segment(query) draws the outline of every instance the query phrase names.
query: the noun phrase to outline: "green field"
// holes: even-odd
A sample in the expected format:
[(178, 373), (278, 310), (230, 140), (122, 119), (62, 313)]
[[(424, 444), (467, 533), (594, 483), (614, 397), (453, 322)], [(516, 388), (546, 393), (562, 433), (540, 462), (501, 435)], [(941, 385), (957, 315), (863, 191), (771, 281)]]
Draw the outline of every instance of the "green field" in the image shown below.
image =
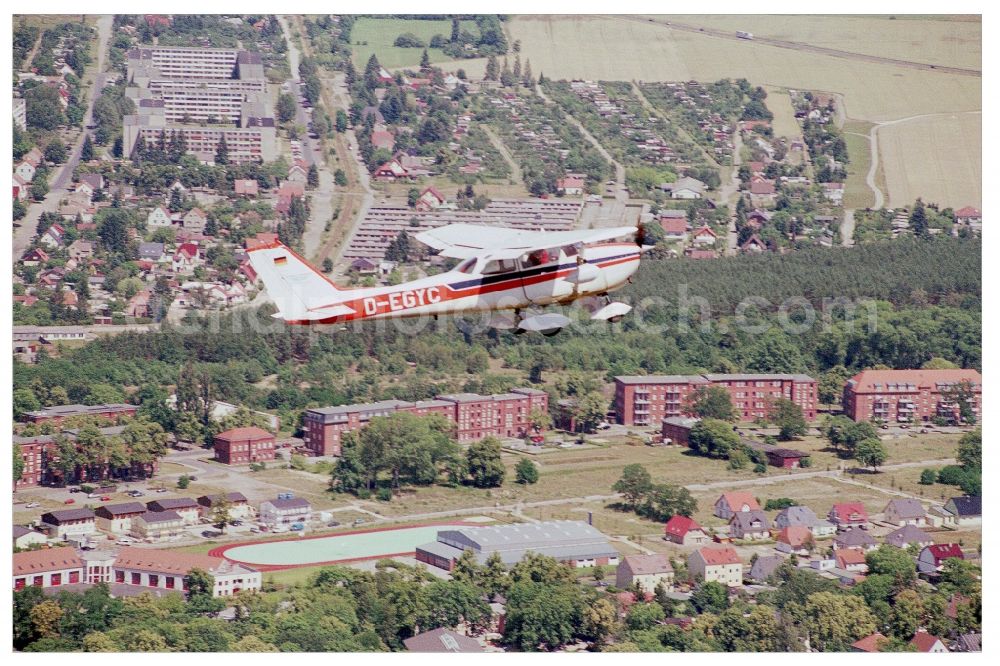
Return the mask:
[(847, 169), (847, 178), (845, 183), (843, 204), (845, 208), (850, 209), (866, 208), (874, 205), (874, 194), (868, 186), (866, 180), (871, 163), (871, 154), (867, 136), (871, 123), (850, 122), (845, 124), (843, 129), (850, 159)]
[[(357, 67), (363, 67), (370, 57), (374, 53), (382, 65), (388, 69), (404, 67), (418, 66), (424, 49), (416, 48), (401, 48), (393, 45), (397, 37), (404, 33), (412, 33), (428, 44), (434, 35), (441, 34), (447, 39), (451, 33), (451, 20), (441, 20), (374, 18), (361, 18), (356, 21), (351, 33), (353, 59)], [(454, 60), (439, 49), (427, 48), (431, 62), (442, 62)], [(461, 28), (474, 34), (479, 33), (474, 21), (462, 21)]]

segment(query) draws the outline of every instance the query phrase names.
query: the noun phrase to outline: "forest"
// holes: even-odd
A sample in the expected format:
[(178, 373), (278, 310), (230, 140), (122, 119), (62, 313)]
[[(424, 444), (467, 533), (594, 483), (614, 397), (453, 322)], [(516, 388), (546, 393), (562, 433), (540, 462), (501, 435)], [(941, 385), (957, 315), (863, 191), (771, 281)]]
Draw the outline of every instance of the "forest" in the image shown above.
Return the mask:
[[(974, 239), (939, 238), (728, 259), (645, 261), (634, 283), (615, 295), (638, 306), (621, 324), (582, 322), (549, 339), (494, 331), (462, 332), (451, 319), (427, 322), (418, 334), (384, 323), (366, 323), (344, 331), (290, 328), (271, 319), (267, 308), (201, 320), (189, 316), (181, 326), (164, 325), (157, 331), (104, 337), (56, 356), (42, 352), (35, 366), (14, 362), (15, 416), (21, 405), (49, 405), (65, 396), (72, 402), (93, 402), (96, 387), (112, 387), (125, 399), (149, 406), (166, 429), (172, 430), (168, 411), (152, 408), (181, 382), (194, 394), (278, 412), (284, 424), (297, 424), (303, 408), (393, 398), (415, 401), (453, 390), (500, 392), (533, 382), (558, 399), (572, 394), (582, 378), (605, 381), (618, 374), (725, 372), (807, 372), (827, 382), (829, 398), (849, 375), (868, 367), (914, 368), (930, 362), (981, 368), (981, 242)], [(842, 297), (861, 302), (853, 321), (840, 306), (816, 313), (812, 323), (799, 305), (784, 312), (777, 307), (786, 299), (798, 297), (821, 307), (823, 299)], [(738, 305), (750, 295), (765, 299), (772, 305), (741, 309)], [(678, 285), (688, 286), (678, 297)]]

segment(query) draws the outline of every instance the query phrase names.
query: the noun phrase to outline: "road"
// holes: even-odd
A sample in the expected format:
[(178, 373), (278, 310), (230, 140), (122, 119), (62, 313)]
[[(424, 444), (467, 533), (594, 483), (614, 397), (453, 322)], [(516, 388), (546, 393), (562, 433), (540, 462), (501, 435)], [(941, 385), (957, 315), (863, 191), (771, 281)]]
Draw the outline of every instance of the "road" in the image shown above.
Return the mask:
[[(49, 193), (43, 201), (31, 205), (26, 215), (14, 229), (12, 244), (12, 261), (16, 264), (32, 242), (35, 235), (39, 219), (43, 212), (58, 212), (59, 203), (66, 195), (74, 172), (80, 161), (85, 136), (90, 133), (85, 129), (71, 148), (70, 155), (66, 163), (51, 177)], [(89, 99), (83, 122), (85, 128), (92, 123), (93, 106), (107, 78), (104, 72), (105, 57), (113, 23), (113, 15), (103, 15), (97, 20), (98, 38), (98, 58), (87, 70), (84, 80), (92, 78), (94, 83), (89, 90)]]
[(310, 215), (302, 239), (304, 254), (316, 261), (321, 261), (323, 257), (319, 256), (326, 226), (333, 216), (334, 180), (322, 152), (322, 141), (311, 132), (311, 114), (306, 104), (298, 74), (301, 55), (298, 46), (293, 39), (286, 17), (279, 15), (278, 20), (286, 39), (291, 76), (283, 85), (283, 89), (296, 98), (296, 124), (308, 129), (306, 135), (299, 138), (303, 144), (302, 157), (308, 166), (317, 165), (319, 180), (318, 186), (310, 192)]
[(735, 32), (686, 24), (660, 19), (621, 15), (604, 15), (605, 17), (654, 24), (670, 29), (696, 33), (708, 36), (734, 40), (746, 41), (781, 48), (835, 57), (845, 59), (897, 66), (908, 68), (968, 76), (982, 77), (981, 70), (932, 64), (873, 55), (825, 47), (799, 42), (756, 36), (751, 40), (745, 40), (737, 36)]
[[(357, 142), (351, 129), (344, 133), (334, 133), (332, 140), (337, 166), (343, 170), (347, 179), (347, 186), (340, 188), (339, 207), (340, 213), (333, 222), (331, 232), (320, 238), (321, 245), (312, 257), (317, 261), (332, 257), (335, 264), (339, 263), (350, 238), (373, 202), (373, 197), (369, 184), (367, 171), (360, 163), (357, 156)], [(352, 101), (342, 73), (335, 73), (333, 77), (322, 80), (322, 100), (331, 117), (335, 118), (337, 109), (347, 111)], [(289, 20), (294, 21), (299, 34), (303, 36), (301, 45), (303, 54), (308, 57), (312, 54), (312, 47), (307, 37), (301, 15), (292, 17), (278, 16), (283, 26), (287, 26)], [(298, 58), (297, 46), (293, 44), (289, 29), (284, 27), (286, 39), (289, 43), (289, 52), (294, 47)]]
[(485, 124), (478, 125), (484, 132), (492, 144), (507, 163), (511, 170), (511, 181), (518, 183), (523, 182), (523, 177), (521, 169), (519, 165), (513, 157), (507, 147), (501, 139), (489, 125)]
[(846, 247), (850, 247), (854, 245), (854, 241), (853, 237), (855, 225), (855, 217), (854, 219), (855, 210), (851, 209), (845, 209), (842, 223), (840, 227), (841, 240), (841, 244)]

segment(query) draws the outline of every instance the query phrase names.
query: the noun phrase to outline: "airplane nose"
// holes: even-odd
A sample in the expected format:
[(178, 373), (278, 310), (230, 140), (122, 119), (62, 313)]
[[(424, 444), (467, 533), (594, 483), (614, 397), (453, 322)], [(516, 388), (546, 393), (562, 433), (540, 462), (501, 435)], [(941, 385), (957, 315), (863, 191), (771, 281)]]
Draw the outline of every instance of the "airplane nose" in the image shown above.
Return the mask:
[(655, 248), (657, 246), (653, 245), (641, 245), (639, 250), (641, 254), (642, 253), (649, 251)]

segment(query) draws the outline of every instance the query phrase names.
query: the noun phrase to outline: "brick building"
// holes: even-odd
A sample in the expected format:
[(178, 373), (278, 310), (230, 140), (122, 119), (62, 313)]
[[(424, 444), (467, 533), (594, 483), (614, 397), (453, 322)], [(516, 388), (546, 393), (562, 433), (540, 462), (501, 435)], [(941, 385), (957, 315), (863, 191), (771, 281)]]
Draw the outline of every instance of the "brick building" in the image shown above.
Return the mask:
[[(65, 471), (59, 465), (59, 448), (54, 434), (43, 435), (23, 436), (13, 435), (13, 444), (20, 446), (24, 469), (17, 486), (59, 485), (64, 483)], [(79, 465), (69, 479), (83, 482), (93, 480), (102, 481), (117, 476), (120, 470), (110, 467), (102, 470), (97, 468)], [(125, 426), (108, 426), (100, 429), (101, 435), (112, 437), (122, 434)], [(74, 429), (65, 429), (60, 434), (70, 442), (77, 440), (79, 431)], [(159, 461), (155, 460), (146, 466), (146, 474), (155, 474), (159, 466)], [(134, 410), (134, 406), (124, 405), (130, 408)], [(133, 473), (139, 470), (126, 470)], [(59, 421), (64, 417), (55, 417)]]
[(49, 549), (16, 553), (12, 554), (13, 576), (13, 589), (17, 590), (29, 586), (46, 588), (79, 583), (83, 580), (84, 564), (73, 547), (58, 547)]
[(865, 370), (852, 377), (844, 387), (843, 404), (845, 414), (856, 421), (875, 420), (889, 422), (929, 422), (936, 418), (942, 418), (948, 421), (957, 421), (960, 415), (960, 407), (947, 393), (966, 382), (973, 393), (971, 406), (978, 421), (981, 410), (982, 376), (975, 369), (914, 369), (910, 370)]
[(615, 376), (615, 395), (614, 406), (618, 423), (625, 425), (661, 425), (663, 418), (690, 416), (689, 405), (693, 395), (697, 390), (711, 386), (721, 386), (728, 391), (737, 417), (742, 420), (752, 420), (759, 417), (765, 418), (770, 415), (772, 402), (781, 397), (800, 405), (806, 420), (815, 420), (817, 408), (817, 381), (809, 376), (797, 374), (707, 374), (699, 375)]
[(518, 388), (509, 393), (486, 396), (470, 393), (442, 395), (433, 400), (410, 402), (398, 400), (387, 400), (381, 402), (309, 409), (305, 412), (303, 425), (305, 446), (317, 455), (340, 455), (342, 434), (362, 429), (373, 417), (387, 416), (396, 412), (408, 412), (420, 415), (440, 414), (456, 426), (456, 439), (462, 443), (475, 441), (491, 435), (501, 437), (522, 437), (530, 430), (529, 416), (533, 410), (547, 411), (549, 398), (545, 392), (529, 388)]
[(229, 430), (218, 434), (214, 439), (215, 459), (226, 464), (247, 464), (254, 462), (274, 461), (275, 457), (275, 436), (267, 431), (256, 427), (242, 427)]

